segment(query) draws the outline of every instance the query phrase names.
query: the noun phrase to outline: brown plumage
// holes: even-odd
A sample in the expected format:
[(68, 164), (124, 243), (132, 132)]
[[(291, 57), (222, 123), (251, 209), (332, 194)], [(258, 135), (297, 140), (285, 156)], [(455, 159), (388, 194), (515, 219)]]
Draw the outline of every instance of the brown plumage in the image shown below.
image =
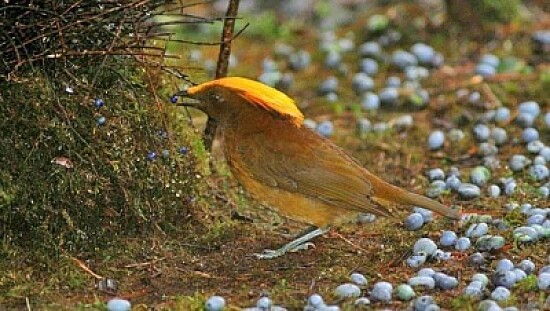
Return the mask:
[(391, 212), (387, 208), (389, 203), (421, 206), (455, 219), (459, 218), (459, 212), (448, 208), (437, 202), (389, 184), (366, 170), (358, 162), (329, 140), (321, 137), (309, 129), (302, 126), (303, 117), (291, 98), (278, 91), (255, 81), (236, 77), (229, 77), (190, 87), (183, 94), (199, 101), (188, 104), (202, 110), (218, 122), (225, 158), (234, 176), (252, 196), (270, 206), (288, 218), (322, 228), (340, 224), (355, 219), (359, 213), (370, 213), (381, 216), (390, 216)]

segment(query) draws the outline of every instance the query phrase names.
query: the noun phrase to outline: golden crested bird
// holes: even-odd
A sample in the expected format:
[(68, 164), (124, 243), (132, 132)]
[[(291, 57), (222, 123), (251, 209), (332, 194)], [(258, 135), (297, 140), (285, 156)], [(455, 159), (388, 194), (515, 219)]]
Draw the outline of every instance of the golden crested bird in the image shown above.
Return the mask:
[(314, 226), (315, 230), (301, 236), (277, 250), (266, 250), (257, 257), (262, 258), (273, 258), (292, 250), (301, 248), (311, 239), (324, 233), (331, 227), (354, 220), (361, 213), (370, 213), (380, 216), (392, 216), (388, 204), (411, 205), (426, 208), (453, 219), (459, 219), (460, 212), (435, 201), (390, 184), (363, 168), (360, 163), (328, 139), (322, 137), (302, 124), (304, 118), (294, 101), (282, 92), (258, 82), (240, 77), (226, 77), (192, 86), (175, 94), (189, 98), (183, 105), (193, 107), (202, 111), (218, 123), (218, 133), (221, 137), (224, 156), (233, 175), (251, 196), (289, 219)]

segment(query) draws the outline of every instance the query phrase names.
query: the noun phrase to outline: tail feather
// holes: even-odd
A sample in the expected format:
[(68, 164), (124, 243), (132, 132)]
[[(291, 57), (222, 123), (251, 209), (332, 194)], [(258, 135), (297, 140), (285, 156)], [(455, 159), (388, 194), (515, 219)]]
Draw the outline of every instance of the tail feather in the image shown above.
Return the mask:
[(461, 212), (457, 209), (452, 209), (438, 202), (421, 195), (415, 194), (390, 184), (382, 180), (371, 174), (372, 182), (377, 197), (382, 200), (407, 205), (413, 205), (428, 209), (450, 218), (455, 219), (461, 219)]
[(405, 192), (401, 199), (402, 199), (403, 203), (417, 206), (429, 209), (440, 214), (453, 219), (460, 219), (461, 215), (460, 211), (457, 209), (452, 209), (438, 202), (423, 196), (417, 194)]

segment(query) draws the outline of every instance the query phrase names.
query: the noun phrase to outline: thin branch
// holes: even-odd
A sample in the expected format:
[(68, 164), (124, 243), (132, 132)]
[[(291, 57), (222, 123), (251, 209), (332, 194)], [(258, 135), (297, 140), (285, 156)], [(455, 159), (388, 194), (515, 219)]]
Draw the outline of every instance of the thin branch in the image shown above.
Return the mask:
[[(231, 42), (234, 37), (233, 34), (235, 26), (235, 17), (238, 12), (239, 0), (230, 0), (227, 11), (226, 17), (234, 17), (232, 18), (226, 18), (224, 21), (219, 55), (217, 64), (216, 75), (216, 79), (227, 76), (229, 61), (231, 50)], [(215, 120), (211, 118), (208, 119), (203, 138), (206, 149), (211, 150), (216, 131), (217, 131), (217, 124)]]

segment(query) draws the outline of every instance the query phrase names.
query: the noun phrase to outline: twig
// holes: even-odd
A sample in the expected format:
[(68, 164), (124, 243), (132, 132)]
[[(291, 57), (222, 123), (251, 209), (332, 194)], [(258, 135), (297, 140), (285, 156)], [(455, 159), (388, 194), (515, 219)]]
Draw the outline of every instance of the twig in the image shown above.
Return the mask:
[(32, 311), (29, 298), (27, 297), (29, 296), (25, 297), (26, 307), (28, 311)]
[[(227, 73), (231, 49), (231, 40), (227, 40), (233, 37), (235, 22), (235, 18), (226, 18), (224, 21), (224, 27), (223, 27), (221, 43), (216, 72), (216, 78), (226, 77)], [(208, 119), (204, 134), (204, 144), (207, 150), (211, 150), (215, 134), (217, 129), (217, 122), (211, 118)], [(227, 11), (226, 17), (233, 17), (237, 16), (239, 3), (239, 0), (230, 0)]]
[(88, 267), (80, 260), (74, 257), (70, 257), (79, 267), (97, 279), (102, 279), (104, 278), (100, 275), (99, 275), (93, 271)]
[(490, 87), (487, 83), (482, 83), (482, 89), (483, 93), (488, 100), (489, 104), (490, 102), (490, 107), (486, 107), (489, 108), (489, 109), (502, 106), (502, 103), (494, 93)]
[(357, 250), (364, 253), (368, 253), (368, 251), (360, 246), (356, 244), (350, 240), (346, 238), (337, 232), (335, 231), (331, 231), (331, 235), (333, 235), (339, 238), (345, 242), (350, 245)]

